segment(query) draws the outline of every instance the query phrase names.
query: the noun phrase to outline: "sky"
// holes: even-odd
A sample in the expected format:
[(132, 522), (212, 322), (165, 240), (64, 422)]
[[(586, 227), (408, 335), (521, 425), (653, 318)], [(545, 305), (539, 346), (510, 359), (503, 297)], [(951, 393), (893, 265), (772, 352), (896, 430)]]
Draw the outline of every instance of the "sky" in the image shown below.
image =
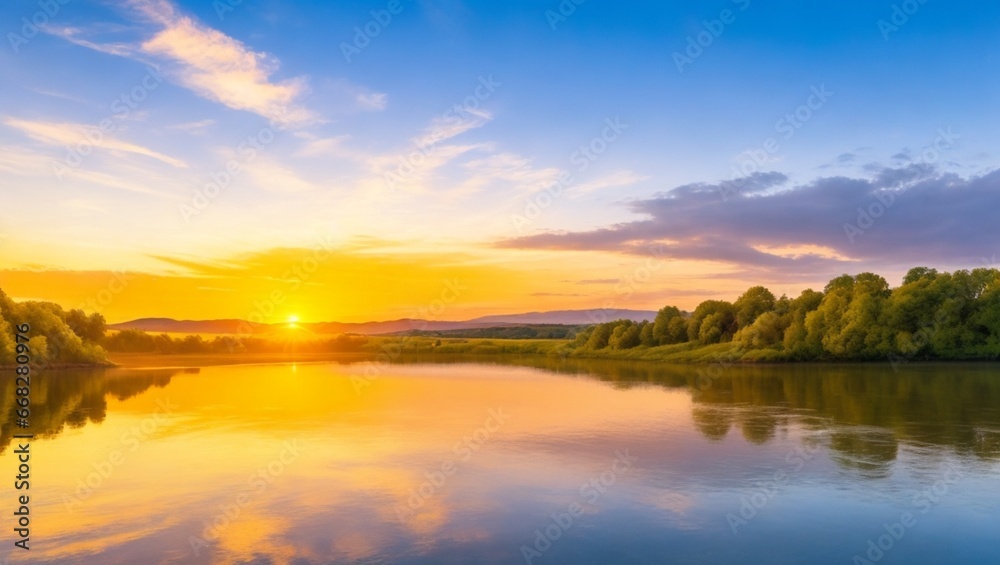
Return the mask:
[(907, 269), (920, 264), (948, 270), (996, 265), (1000, 244), (999, 105), (1000, 5), (961, 1), (812, 3), (752, 0), (677, 2), (391, 0), (287, 3), (276, 0), (128, 1), (5, 1), (0, 8), (0, 33), (0, 287), (16, 299), (40, 299), (102, 313), (111, 323), (143, 317), (364, 321), (415, 317), (456, 320), (485, 315), (556, 309), (693, 307), (706, 298), (732, 300), (755, 283), (790, 297), (843, 273), (878, 272), (896, 286)]

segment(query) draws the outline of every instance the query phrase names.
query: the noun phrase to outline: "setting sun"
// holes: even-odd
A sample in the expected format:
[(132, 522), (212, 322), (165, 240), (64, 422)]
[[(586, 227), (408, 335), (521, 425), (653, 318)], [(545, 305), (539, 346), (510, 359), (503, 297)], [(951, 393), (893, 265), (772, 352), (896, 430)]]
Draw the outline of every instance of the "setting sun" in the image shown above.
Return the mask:
[(297, 326), (297, 322), (299, 321), (299, 317), (296, 315), (292, 315), (288, 317), (288, 321), (289, 327), (293, 328)]

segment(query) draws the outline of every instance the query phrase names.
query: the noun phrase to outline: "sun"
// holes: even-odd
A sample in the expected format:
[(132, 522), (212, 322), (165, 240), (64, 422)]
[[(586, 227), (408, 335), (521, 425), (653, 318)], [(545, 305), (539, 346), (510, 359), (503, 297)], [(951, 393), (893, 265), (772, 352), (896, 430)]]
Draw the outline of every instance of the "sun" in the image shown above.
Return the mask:
[(299, 317), (296, 315), (292, 315), (288, 317), (288, 327), (293, 328), (297, 327), (297, 322), (299, 321)]

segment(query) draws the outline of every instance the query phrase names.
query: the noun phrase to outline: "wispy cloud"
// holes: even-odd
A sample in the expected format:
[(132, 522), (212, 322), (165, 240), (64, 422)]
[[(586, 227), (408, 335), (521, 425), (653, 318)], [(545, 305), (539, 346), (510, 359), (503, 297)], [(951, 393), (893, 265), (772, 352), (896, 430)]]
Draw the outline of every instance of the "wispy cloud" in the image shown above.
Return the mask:
[(450, 114), (446, 117), (435, 118), (423, 134), (414, 140), (414, 144), (418, 147), (430, 147), (474, 129), (481, 127), (493, 119), (492, 113), (481, 109), (467, 109), (464, 116)]
[(478, 187), (497, 181), (505, 182), (517, 194), (532, 193), (545, 188), (556, 182), (562, 171), (555, 167), (538, 168), (534, 167), (531, 160), (512, 153), (499, 153), (465, 163), (465, 168), (473, 173), (472, 177), (466, 181), (466, 185), (472, 187)]
[(216, 120), (210, 119), (198, 120), (200, 121), (189, 122), (168, 126), (168, 129), (182, 131), (194, 135), (204, 135), (210, 127), (216, 125)]
[(77, 27), (59, 26), (46, 25), (41, 28), (44, 32), (55, 36), (77, 45), (107, 54), (125, 57), (135, 57), (136, 53), (136, 49), (132, 45), (125, 43), (102, 43), (89, 40), (81, 36), (88, 34), (88, 31)]
[[(96, 128), (84, 124), (47, 122), (23, 120), (7, 117), (2, 121), (5, 125), (19, 130), (35, 140), (46, 144), (60, 146), (74, 146), (88, 139), (87, 133)], [(137, 154), (155, 159), (179, 168), (186, 168), (187, 164), (180, 160), (142, 146), (115, 138), (108, 134), (103, 134), (101, 141), (93, 145), (97, 149)]]
[(386, 108), (388, 103), (388, 95), (385, 93), (371, 93), (364, 92), (357, 94), (356, 99), (359, 105), (366, 109), (377, 110), (382, 110)]
[(154, 59), (171, 79), (200, 96), (234, 109), (252, 112), (283, 124), (304, 125), (320, 121), (318, 116), (300, 104), (299, 100), (307, 90), (306, 79), (302, 77), (272, 82), (271, 77), (280, 67), (278, 59), (270, 54), (254, 51), (245, 44), (182, 13), (172, 4), (164, 0), (130, 0), (127, 5), (143, 16), (148, 24), (159, 28), (152, 36), (137, 45), (128, 43), (102, 43), (83, 38), (86, 32), (78, 28), (47, 28), (47, 32), (82, 46), (106, 53), (141, 60)]
[(46, 89), (40, 88), (34, 88), (33, 91), (40, 94), (57, 98), (68, 100), (79, 103), (83, 104), (87, 104), (87, 101), (81, 98), (64, 93)]
[(347, 150), (345, 144), (350, 136), (320, 137), (303, 132), (298, 136), (306, 141), (294, 155), (304, 157), (329, 156), (343, 156), (343, 152)]

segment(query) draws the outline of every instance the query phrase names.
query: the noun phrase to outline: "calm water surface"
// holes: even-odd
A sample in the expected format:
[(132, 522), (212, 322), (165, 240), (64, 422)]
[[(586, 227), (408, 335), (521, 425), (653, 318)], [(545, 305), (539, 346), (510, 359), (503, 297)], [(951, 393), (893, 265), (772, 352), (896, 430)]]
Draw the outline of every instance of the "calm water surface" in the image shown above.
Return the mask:
[[(4, 419), (0, 471), (4, 475), (4, 555), (13, 563), (212, 563), (297, 564), (344, 563), (881, 563), (1000, 563), (1000, 367), (989, 365), (872, 366), (676, 367), (626, 363), (512, 359), (502, 365), (466, 360), (385, 366), (373, 379), (363, 364), (276, 365), (46, 373), (32, 380), (31, 553), (12, 549), (16, 429)], [(6, 416), (13, 413), (13, 382), (0, 395)]]

